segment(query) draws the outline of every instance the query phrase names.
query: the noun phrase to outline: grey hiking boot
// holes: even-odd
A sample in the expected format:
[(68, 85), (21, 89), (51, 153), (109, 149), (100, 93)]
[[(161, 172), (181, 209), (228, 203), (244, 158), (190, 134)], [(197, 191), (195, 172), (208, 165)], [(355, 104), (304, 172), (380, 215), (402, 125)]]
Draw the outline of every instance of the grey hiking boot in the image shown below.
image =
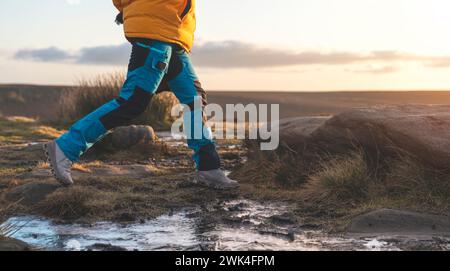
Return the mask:
[(196, 181), (201, 184), (206, 185), (206, 186), (218, 189), (231, 189), (238, 188), (239, 186), (238, 182), (230, 179), (225, 174), (222, 170), (218, 169), (217, 170), (205, 171), (199, 171), (197, 172)]
[(74, 184), (71, 174), (72, 161), (69, 160), (61, 150), (54, 140), (48, 143), (44, 144), (44, 150), (53, 175), (62, 185), (66, 186), (70, 186)]

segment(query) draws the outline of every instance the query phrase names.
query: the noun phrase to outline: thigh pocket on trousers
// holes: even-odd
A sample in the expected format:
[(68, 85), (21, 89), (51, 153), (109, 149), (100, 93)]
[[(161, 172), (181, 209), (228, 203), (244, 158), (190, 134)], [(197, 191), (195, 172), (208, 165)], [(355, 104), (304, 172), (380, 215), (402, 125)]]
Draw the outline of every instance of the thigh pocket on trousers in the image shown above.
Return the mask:
[(140, 87), (144, 90), (151, 93), (155, 93), (157, 90), (162, 80), (166, 74), (168, 69), (169, 58), (170, 52), (161, 51), (155, 48), (148, 48), (149, 52), (147, 59), (146, 59), (144, 67), (136, 70), (132, 75), (136, 86)]
[(159, 73), (165, 74), (167, 73), (169, 65), (169, 54), (166, 52), (161, 51), (155, 48), (150, 48), (150, 52), (147, 61), (147, 66), (148, 66), (154, 71), (161, 72)]

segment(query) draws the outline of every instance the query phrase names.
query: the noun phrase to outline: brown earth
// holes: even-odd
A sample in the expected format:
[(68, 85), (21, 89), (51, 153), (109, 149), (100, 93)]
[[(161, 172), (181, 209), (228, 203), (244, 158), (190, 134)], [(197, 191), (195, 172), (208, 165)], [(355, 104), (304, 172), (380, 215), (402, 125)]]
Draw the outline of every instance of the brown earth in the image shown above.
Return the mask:
[[(237, 192), (215, 191), (193, 183), (194, 166), (190, 159), (188, 149), (172, 150), (172, 155), (149, 153), (145, 153), (146, 160), (140, 159), (148, 149), (137, 146), (128, 152), (112, 153), (102, 153), (103, 161), (85, 159), (74, 165), (73, 175), (76, 183), (73, 187), (67, 188), (60, 186), (52, 177), (48, 165), (42, 162), (42, 152), (39, 145), (9, 145), (0, 147), (2, 152), (8, 152), (8, 156), (2, 158), (3, 171), (0, 175), (0, 184), (4, 186), (0, 191), (1, 206), (13, 205), (8, 211), (17, 214), (32, 214), (44, 216), (59, 220), (88, 222), (105, 220), (127, 222), (131, 222), (141, 219), (150, 219), (175, 210), (188, 207), (199, 207), (238, 197)], [(225, 168), (232, 166), (237, 161), (224, 159)], [(224, 148), (220, 151), (227, 157), (228, 150)], [(163, 149), (171, 149), (166, 145)], [(240, 159), (238, 155), (233, 158)], [(20, 161), (15, 160), (20, 157)]]

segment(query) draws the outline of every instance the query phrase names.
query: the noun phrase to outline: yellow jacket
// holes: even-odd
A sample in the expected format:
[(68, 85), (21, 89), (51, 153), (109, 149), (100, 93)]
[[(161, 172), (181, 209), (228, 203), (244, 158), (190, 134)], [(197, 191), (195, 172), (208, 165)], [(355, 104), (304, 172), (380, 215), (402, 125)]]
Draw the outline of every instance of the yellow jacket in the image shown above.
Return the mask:
[(195, 0), (112, 0), (118, 11), (123, 12), (124, 18), (124, 27), (126, 37), (133, 38), (145, 38), (178, 44), (190, 53), (193, 45), (194, 35), (196, 26), (195, 9)]

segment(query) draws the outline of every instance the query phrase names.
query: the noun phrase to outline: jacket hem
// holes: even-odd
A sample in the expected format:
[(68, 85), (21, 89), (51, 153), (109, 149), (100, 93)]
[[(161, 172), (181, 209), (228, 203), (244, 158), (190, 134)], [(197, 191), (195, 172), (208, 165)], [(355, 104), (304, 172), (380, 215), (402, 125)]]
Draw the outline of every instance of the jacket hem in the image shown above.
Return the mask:
[(178, 40), (168, 38), (158, 34), (141, 33), (137, 32), (126, 32), (125, 35), (128, 38), (143, 38), (159, 40), (159, 41), (177, 44), (178, 45), (182, 47), (186, 52), (190, 53), (192, 49), (192, 48), (188, 46), (184, 43)]

